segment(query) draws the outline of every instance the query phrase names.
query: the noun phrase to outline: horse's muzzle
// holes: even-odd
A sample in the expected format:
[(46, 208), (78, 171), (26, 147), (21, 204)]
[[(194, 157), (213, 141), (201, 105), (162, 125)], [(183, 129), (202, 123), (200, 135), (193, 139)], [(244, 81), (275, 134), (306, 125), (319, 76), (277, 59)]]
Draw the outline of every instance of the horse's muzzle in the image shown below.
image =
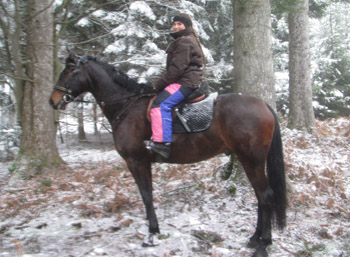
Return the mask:
[(65, 108), (67, 104), (67, 102), (62, 99), (56, 104), (54, 102), (51, 98), (49, 101), (49, 105), (55, 110), (65, 110)]
[(57, 95), (56, 95), (53, 97), (52, 95), (49, 101), (49, 104), (53, 109), (58, 110), (64, 110), (67, 104), (73, 102), (75, 98), (73, 95), (69, 94), (65, 94), (65, 95), (57, 97)]

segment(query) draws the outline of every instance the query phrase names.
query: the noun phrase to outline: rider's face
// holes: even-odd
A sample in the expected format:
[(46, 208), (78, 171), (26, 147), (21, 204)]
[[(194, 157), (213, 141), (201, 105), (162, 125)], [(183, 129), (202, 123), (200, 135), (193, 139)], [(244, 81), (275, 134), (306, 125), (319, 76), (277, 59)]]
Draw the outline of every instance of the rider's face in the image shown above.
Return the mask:
[(176, 32), (186, 29), (185, 25), (182, 23), (178, 21), (174, 21), (172, 25), (172, 28), (173, 32)]

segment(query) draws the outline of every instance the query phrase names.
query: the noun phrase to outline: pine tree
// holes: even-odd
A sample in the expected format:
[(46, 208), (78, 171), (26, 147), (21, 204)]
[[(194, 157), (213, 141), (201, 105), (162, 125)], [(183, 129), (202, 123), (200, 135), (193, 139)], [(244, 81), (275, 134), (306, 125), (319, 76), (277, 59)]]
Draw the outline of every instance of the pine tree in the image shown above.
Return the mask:
[(309, 36), (309, 31), (308, 0), (302, 0), (301, 2), (297, 1), (294, 5), (294, 10), (290, 10), (288, 20), (290, 40), (289, 41), (289, 111), (290, 109), (289, 115), (288, 126), (292, 128), (302, 129), (304, 128), (309, 131), (311, 131), (315, 125), (315, 120), (312, 102), (311, 71), (310, 55)]
[(270, 17), (271, 15), (270, 2), (263, 0), (246, 1), (238, 0), (232, 0), (234, 7), (234, 88), (235, 92), (253, 96), (263, 99), (272, 106), (275, 107), (275, 98), (272, 47), (271, 22)]

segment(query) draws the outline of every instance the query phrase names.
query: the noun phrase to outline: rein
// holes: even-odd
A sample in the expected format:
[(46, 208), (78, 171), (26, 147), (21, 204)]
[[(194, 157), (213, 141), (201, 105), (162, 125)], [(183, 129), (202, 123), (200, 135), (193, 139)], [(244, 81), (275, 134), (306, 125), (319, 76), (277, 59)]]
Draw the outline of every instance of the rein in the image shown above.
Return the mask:
[[(116, 102), (119, 101), (127, 99), (128, 100), (131, 98), (135, 98), (131, 101), (124, 107), (122, 109), (119, 113), (114, 120), (115, 122), (114, 126), (118, 126), (125, 117), (126, 117), (127, 111), (136, 101), (143, 97), (152, 96), (156, 95), (154, 94), (156, 93), (139, 93), (141, 94), (137, 94), (126, 97), (120, 98), (115, 100)], [(86, 103), (100, 104), (101, 108), (103, 112), (105, 111), (106, 103), (102, 101), (102, 102), (93, 101), (89, 101), (77, 99), (74, 99), (69, 102)], [(114, 103), (110, 104), (107, 105), (112, 106), (117, 104), (119, 103)]]
[[(138, 97), (138, 98), (150, 96), (154, 96), (156, 94), (154, 93), (142, 93), (142, 92), (139, 94), (137, 94), (121, 98), (117, 99), (115, 99), (116, 103), (118, 101), (125, 100), (129, 100), (131, 98)], [(76, 98), (70, 102), (85, 103), (102, 104), (106, 104), (104, 101), (99, 102), (95, 101), (91, 101), (76, 99)], [(110, 105), (112, 106), (118, 103), (107, 104)]]
[(133, 101), (130, 102), (123, 108), (122, 109), (119, 113), (115, 119), (115, 127), (117, 127), (126, 116), (127, 114), (126, 112), (129, 108), (130, 107), (140, 98), (142, 97), (136, 97), (138, 98), (134, 98)]

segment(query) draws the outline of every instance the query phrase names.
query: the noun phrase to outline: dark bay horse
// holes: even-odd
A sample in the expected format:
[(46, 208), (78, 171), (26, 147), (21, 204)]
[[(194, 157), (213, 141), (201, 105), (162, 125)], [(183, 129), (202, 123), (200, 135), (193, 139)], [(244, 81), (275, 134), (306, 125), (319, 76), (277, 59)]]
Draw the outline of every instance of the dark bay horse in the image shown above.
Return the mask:
[[(280, 130), (276, 115), (272, 109), (264, 102), (253, 97), (231, 94), (218, 95), (214, 105), (214, 109), (212, 125), (205, 132), (193, 133), (174, 134), (170, 157), (165, 162), (182, 164), (198, 162), (212, 157), (222, 153), (231, 154), (236, 154), (244, 169), (258, 200), (258, 214), (256, 231), (249, 241), (248, 245), (257, 249), (253, 256), (267, 256), (266, 247), (272, 243), (271, 232), (272, 222), (276, 223), (278, 228), (283, 229), (286, 224), (286, 212), (287, 200), (282, 145)], [(143, 245), (153, 245), (152, 239), (154, 234), (159, 233), (159, 227), (153, 204), (152, 193), (152, 181), (151, 164), (157, 160), (155, 155), (146, 149), (143, 142), (151, 137), (151, 130), (146, 117), (147, 106), (154, 92), (147, 86), (138, 84), (113, 66), (92, 57), (84, 56), (80, 57), (71, 53), (66, 60), (65, 68), (60, 75), (59, 79), (53, 90), (49, 102), (54, 109), (64, 109), (66, 105), (84, 92), (91, 92), (112, 126), (114, 142), (117, 151), (123, 157), (139, 188), (146, 210), (150, 235)], [(268, 169), (265, 175), (265, 164)]]

